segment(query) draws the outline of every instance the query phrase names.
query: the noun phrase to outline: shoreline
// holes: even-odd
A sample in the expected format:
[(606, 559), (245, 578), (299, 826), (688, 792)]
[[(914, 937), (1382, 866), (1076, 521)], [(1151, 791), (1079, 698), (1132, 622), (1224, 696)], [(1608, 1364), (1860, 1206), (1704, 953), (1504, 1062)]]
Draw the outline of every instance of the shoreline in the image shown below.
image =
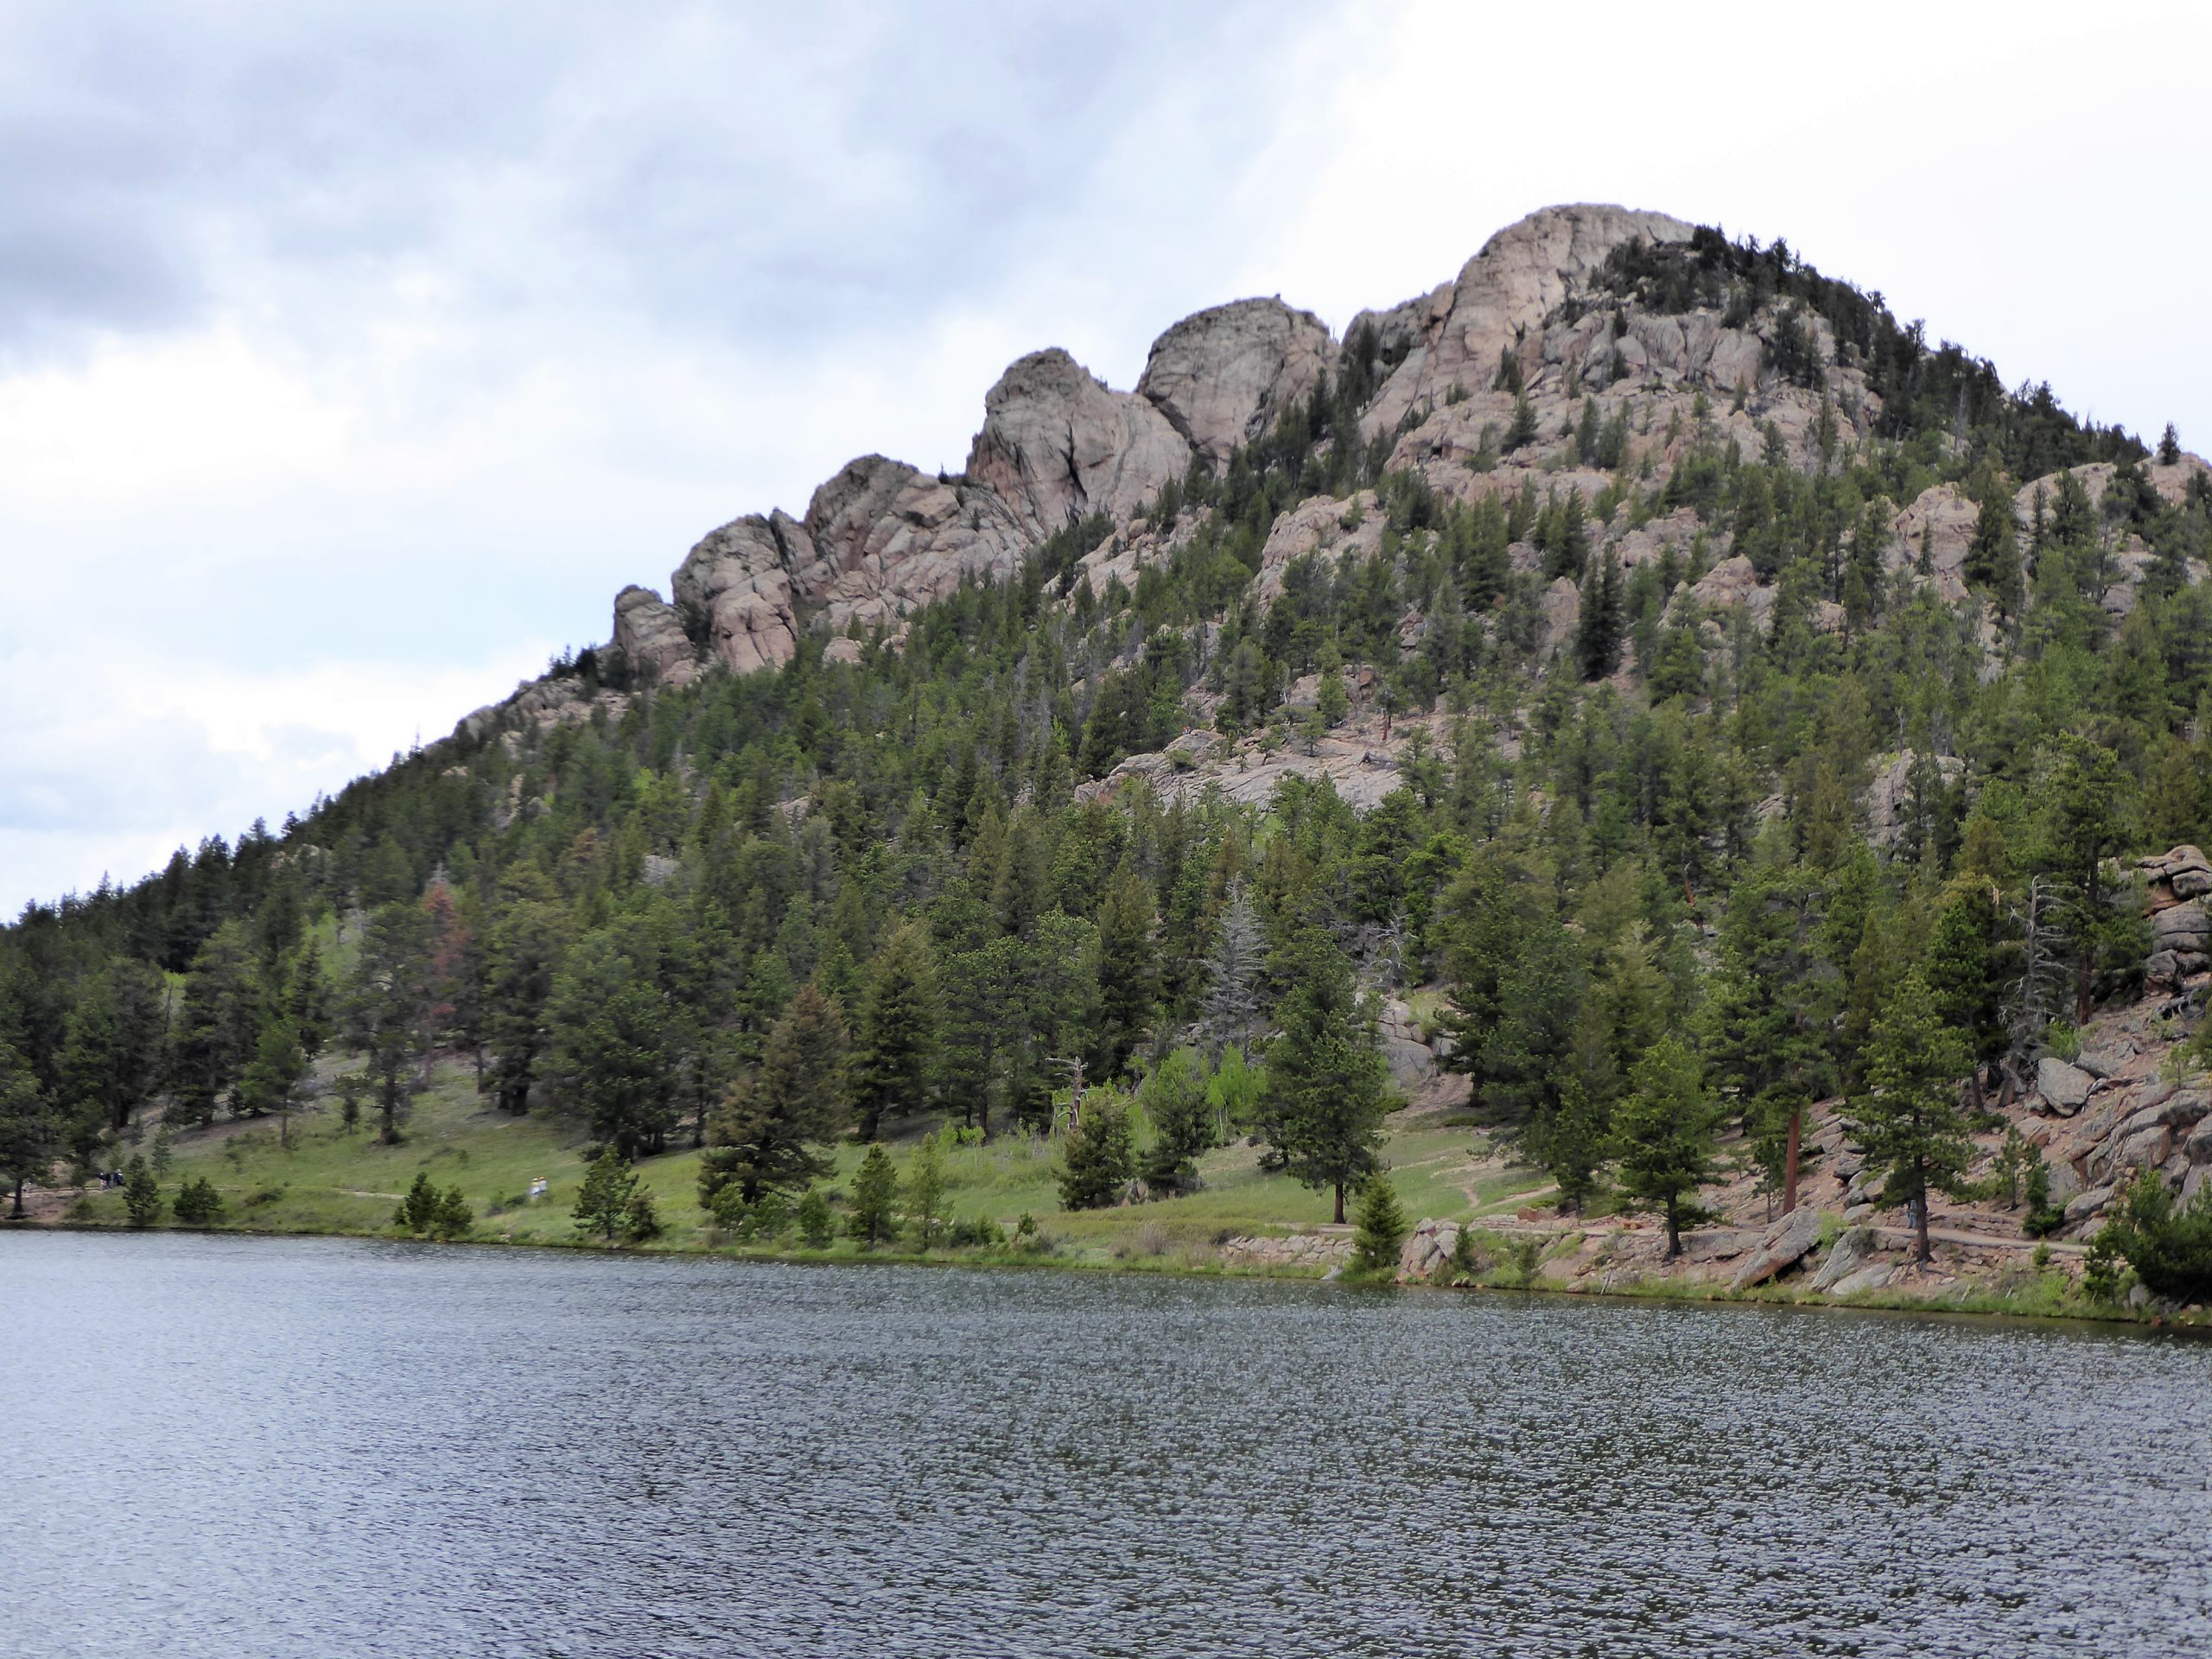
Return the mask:
[(715, 1244), (631, 1245), (583, 1239), (465, 1236), (435, 1240), (383, 1230), (313, 1228), (196, 1227), (162, 1224), (140, 1229), (94, 1220), (59, 1218), (0, 1222), (0, 1237), (15, 1233), (138, 1234), (280, 1239), (341, 1239), (405, 1244), (594, 1253), (612, 1255), (721, 1260), (760, 1264), (814, 1267), (904, 1267), (1104, 1274), (1336, 1286), (1370, 1292), (1485, 1293), (1639, 1304), (1668, 1303), (2026, 1321), (2212, 1338), (2212, 1318), (2185, 1319), (2121, 1306), (2056, 1307), (2023, 1299), (1958, 1287), (1926, 1298), (1876, 1291), (1847, 1300), (1770, 1282), (1741, 1291), (1666, 1277), (1599, 1289), (1496, 1271), (1447, 1284), (1170, 1258), (1166, 1254), (1087, 1259), (1057, 1250), (811, 1250)]

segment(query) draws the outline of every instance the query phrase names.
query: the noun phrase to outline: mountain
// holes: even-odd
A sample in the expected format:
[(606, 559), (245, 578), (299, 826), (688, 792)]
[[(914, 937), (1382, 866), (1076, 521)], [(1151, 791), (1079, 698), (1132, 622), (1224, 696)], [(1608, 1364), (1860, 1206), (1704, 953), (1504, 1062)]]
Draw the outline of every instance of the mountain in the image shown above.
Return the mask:
[[(615, 597), (612, 636), (275, 834), (210, 840), (143, 884), (30, 910), (0, 943), (0, 1031), (49, 1125), (10, 1166), (35, 1179), (56, 1145), (94, 1161), (155, 1107), (173, 1126), (267, 1111), (269, 1079), (328, 1040), (369, 1057), (394, 1129), (425, 1052), (468, 1055), (493, 1098), (648, 1160), (705, 1141), (703, 1191), (798, 1192), (811, 1179), (734, 1173), (766, 1134), (810, 1147), (950, 1119), (978, 1129), (1052, 1122), (1071, 1077), (1146, 1103), (1135, 1149), (1154, 1197), (1181, 1192), (1230, 1130), (1273, 1169), (1344, 1198), (1387, 1154), (1381, 1065), (1421, 1113), (1465, 1113), (1573, 1210), (1661, 1210), (1635, 1139), (1661, 1108), (1709, 1116), (1726, 1148), (1688, 1184), (1738, 1216), (1875, 1158), (1910, 1040), (1957, 1110), (1888, 1161), (1878, 1197), (1986, 1184), (2011, 1128), (2056, 1159), (2071, 1063), (2121, 1021), (2132, 1058), (2094, 1080), (2133, 1089), (2187, 1058), (2211, 965), (2195, 880), (2212, 825), (2212, 471), (2168, 429), (2156, 447), (2090, 423), (1791, 254), (1652, 213), (1569, 205), (1509, 226), (1435, 290), (1329, 328), (1280, 299), (1239, 299), (1170, 327), (1128, 392), (1048, 348), (1005, 371), (957, 476), (863, 455), (790, 511), (741, 516), (703, 536), (659, 591), (632, 585)], [(2124, 1187), (2101, 1139), (2050, 1179), (2103, 1196), (2065, 1224), (2087, 1230)], [(2137, 1130), (2132, 1154), (2193, 1198), (2195, 1164)], [(800, 1134), (778, 1116), (824, 1068), (846, 1077)], [(1221, 1082), (1224, 1046), (1254, 1059), (1251, 1085)]]

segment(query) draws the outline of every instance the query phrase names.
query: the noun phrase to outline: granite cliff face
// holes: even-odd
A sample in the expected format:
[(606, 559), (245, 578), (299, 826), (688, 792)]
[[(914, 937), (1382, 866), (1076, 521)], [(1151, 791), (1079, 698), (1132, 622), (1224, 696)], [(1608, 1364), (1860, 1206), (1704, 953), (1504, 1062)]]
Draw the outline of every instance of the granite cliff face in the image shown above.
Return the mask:
[[(1778, 301), (1722, 305), (1707, 291), (1658, 301), (1623, 276), (1640, 251), (1700, 245), (1692, 226), (1662, 213), (1575, 204), (1543, 209), (1494, 234), (1452, 280), (1415, 299), (1356, 316), (1340, 342), (1318, 317), (1274, 299), (1243, 299), (1185, 317), (1158, 337), (1134, 391), (1115, 391), (1057, 347), (1021, 357), (992, 386), (963, 474), (937, 477), (877, 454), (853, 460), (817, 489), (800, 518), (779, 510), (735, 518), (703, 537), (673, 574), (670, 601), (634, 585), (616, 598), (613, 643), (639, 676), (667, 686), (686, 684), (712, 664), (741, 674), (788, 662), (806, 632), (899, 636), (900, 619), (973, 579), (1004, 579), (1053, 534), (1081, 520), (1105, 525), (1080, 564), (1095, 591), (1172, 554), (1196, 522), (1152, 523), (1147, 509), (1194, 468), (1216, 473), (1325, 386), (1363, 385), (1357, 441), (1385, 448), (1392, 472), (1418, 474), (1441, 499), (1574, 492), (1588, 504), (1593, 558), (1610, 552), (1624, 573), (1668, 556), (1686, 565), (1670, 601), (1717, 643), (1739, 616), (1761, 632), (1774, 626), (1779, 588), (1724, 522), (1705, 523), (1689, 505), (1657, 517), (1596, 511), (1631, 461), (1646, 491), (1664, 487), (1688, 456), (1728, 447), (1813, 471), (1826, 453), (1866, 438), (1884, 415), (1863, 351), (1844, 351), (1819, 313)], [(1999, 620), (1965, 579), (1978, 508), (1948, 483), (1890, 510), (1882, 578), (1930, 587), (1945, 602), (1980, 607), (1980, 640), (1993, 663)], [(1279, 514), (1265, 542), (1252, 597), (1264, 609), (1298, 558), (1376, 548), (1376, 501), (1363, 491), (1348, 501), (1318, 495)], [(2104, 607), (2125, 616), (2152, 558), (2139, 541), (2123, 537), (2114, 548)], [(1580, 595), (1563, 577), (1542, 594), (1542, 642), (1556, 650), (1574, 635)], [(1576, 428), (1592, 411), (1622, 434), (1625, 454), (1599, 463), (1583, 454)], [(2209, 469), (2196, 456), (2145, 468), (2152, 488), (2174, 501)], [(2015, 514), (2024, 533), (2059, 483), (2056, 474), (2019, 485)], [(1822, 597), (1798, 613), (1816, 632), (1841, 631), (1845, 607)], [(2106, 464), (2072, 469), (2092, 501), (2114, 469)], [(1416, 650), (1427, 622), (1410, 615), (1402, 637)], [(1514, 567), (1535, 570), (1542, 556), (1516, 543)], [(1533, 423), (1533, 439), (1508, 440), (1516, 419)]]

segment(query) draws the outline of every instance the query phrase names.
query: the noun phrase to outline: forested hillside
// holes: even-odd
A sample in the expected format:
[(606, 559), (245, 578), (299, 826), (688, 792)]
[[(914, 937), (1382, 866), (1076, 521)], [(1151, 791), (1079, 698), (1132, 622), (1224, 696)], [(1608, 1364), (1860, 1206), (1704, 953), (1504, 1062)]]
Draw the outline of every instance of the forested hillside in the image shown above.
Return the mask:
[(1642, 1205), (1687, 1224), (1726, 1133), (1786, 1200), (1809, 1104), (1841, 1096), (1894, 1204), (1967, 1178), (1966, 1135), (2026, 1090), (2101, 1003), (2163, 988), (2184, 1037), (2205, 1000), (2203, 918), (2152, 934), (2134, 861), (2212, 836), (2212, 471), (2178, 445), (2092, 426), (1790, 254), (1647, 215), (1560, 209), (1508, 231), (1434, 295), (1357, 319), (1339, 344), (1305, 315), (1253, 301), (1177, 325), (1133, 395), (1027, 359), (1000, 385), (966, 474), (932, 480), (870, 457), (826, 485), (805, 518), (739, 520), (700, 544), (668, 602), (628, 589), (612, 643), (563, 655), (543, 680), (281, 826), (209, 838), (146, 880), (31, 907), (0, 937), (0, 1165), (20, 1192), (124, 1162), (145, 1130), (341, 1106), (396, 1138), (434, 1053), (462, 1056), (500, 1109), (571, 1121), (625, 1162), (704, 1144), (701, 1199), (732, 1217), (823, 1180), (825, 1147), (948, 1122), (988, 1135), (1064, 1128), (1067, 1202), (1173, 1201), (1211, 1146), (1249, 1135), (1339, 1220), (1373, 1170), (1399, 1085), (1378, 1030), (1387, 1003), (1471, 1089), (1470, 1109), (1555, 1179), (1560, 1204)]

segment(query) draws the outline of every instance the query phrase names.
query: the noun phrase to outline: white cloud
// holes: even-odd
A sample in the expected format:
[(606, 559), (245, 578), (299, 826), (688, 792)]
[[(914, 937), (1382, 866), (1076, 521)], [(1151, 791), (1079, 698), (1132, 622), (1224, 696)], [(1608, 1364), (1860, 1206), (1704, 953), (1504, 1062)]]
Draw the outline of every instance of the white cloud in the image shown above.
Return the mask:
[(283, 814), (504, 690), (556, 643), (603, 639), (614, 590), (666, 576), (698, 534), (742, 511), (793, 508), (850, 455), (875, 449), (928, 467), (961, 465), (988, 386), (1014, 355), (1058, 343), (1122, 386), (1176, 316), (1244, 293), (1274, 293), (1344, 322), (1446, 281), (1492, 230), (1553, 200), (1618, 200), (1789, 241), (1817, 263), (2101, 416), (2212, 442), (2212, 341), (2190, 308), (2206, 239), (2192, 192), (2208, 159), (2194, 86), (2212, 30), (2196, 6), (2145, 5), (2116, 20), (2070, 9), (1869, 6), (1818, 22), (1761, 7), (1523, 9), (1352, 0), (1202, 10), (1142, 3), (1086, 10), (964, 0), (920, 15), (865, 0), (739, 16), (690, 6), (305, 9), (247, 1), (219, 10), (96, 3), (0, 17), (0, 906), (152, 868), (177, 843)]

